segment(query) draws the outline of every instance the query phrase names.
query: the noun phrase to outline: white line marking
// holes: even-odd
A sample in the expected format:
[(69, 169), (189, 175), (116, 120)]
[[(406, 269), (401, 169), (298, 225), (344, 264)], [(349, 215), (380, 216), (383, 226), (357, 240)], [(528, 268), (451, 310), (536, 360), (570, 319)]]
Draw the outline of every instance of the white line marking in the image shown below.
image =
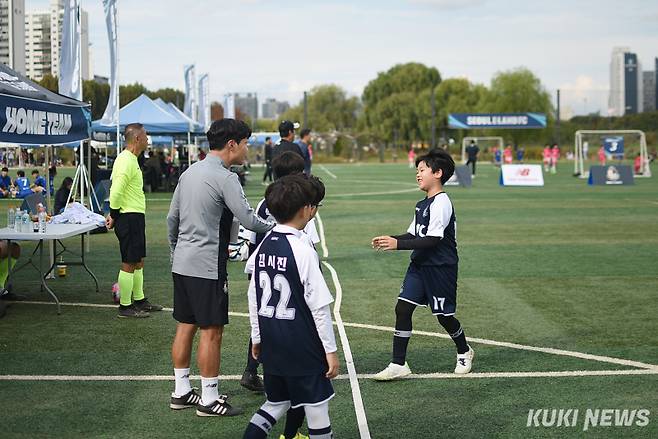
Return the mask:
[[(371, 438), (361, 394), (357, 375), (351, 350), (342, 319), (340, 313), (340, 309), (342, 301), (342, 289), (335, 269), (325, 261), (321, 263), (326, 266), (330, 271), (336, 292), (336, 297), (334, 305), (334, 313), (335, 321), (340, 337), (350, 382), (357, 420), (359, 430), (361, 439), (369, 439)], [(322, 238), (324, 243), (324, 236)]]
[[(334, 310), (335, 324), (338, 330), (349, 377), (356, 416), (361, 439), (369, 439), (371, 438), (359, 385), (358, 378), (350, 346), (346, 333), (340, 312), (342, 301), (342, 288), (336, 270), (326, 260), (321, 262), (330, 270), (336, 293), (334, 305)], [(326, 244), (326, 237), (322, 220), (318, 212), (316, 215), (321, 241), (323, 252), (323, 258), (327, 258), (329, 254)]]
[(319, 212), (318, 212), (315, 217), (317, 221), (320, 236), (321, 240), (321, 245), (323, 253), (323, 258), (328, 258), (329, 253), (328, 250), (326, 243), (324, 228), (322, 220), (320, 216)]
[[(649, 375), (658, 375), (658, 370), (646, 369), (634, 369), (630, 370), (586, 370), (564, 371), (516, 372), (494, 372), (472, 373), (462, 375), (451, 373), (413, 374), (403, 379), (475, 379), (514, 378), (550, 378), (573, 377), (606, 376), (626, 376)], [(6, 375), (0, 375), (0, 381), (175, 381), (174, 375), (10, 375)], [(236, 381), (241, 379), (242, 375), (227, 375), (218, 377), (224, 381)], [(358, 379), (371, 379), (375, 374), (358, 374)], [(335, 380), (349, 380), (349, 375), (342, 374), (337, 376)], [(189, 379), (200, 380), (201, 376), (193, 375)]]
[(337, 176), (331, 172), (323, 165), (319, 165), (319, 167), (334, 179), (337, 179)]
[[(658, 365), (651, 364), (605, 356), (602, 356), (584, 353), (559, 349), (539, 347), (508, 342), (503, 342), (481, 338), (467, 337), (469, 342), (515, 349), (532, 351), (564, 356), (615, 364), (646, 369), (658, 369)], [(345, 326), (359, 328), (393, 332), (395, 328), (391, 327), (356, 323), (345, 323)], [(449, 339), (451, 337), (447, 334), (413, 330), (413, 334)]]
[(404, 189), (391, 191), (371, 192), (354, 193), (342, 194), (329, 195), (324, 198), (339, 198), (346, 197), (363, 196), (367, 196), (388, 195), (406, 193), (413, 192), (417, 192), (419, 188), (412, 188), (408, 189)]
[[(509, 342), (504, 342), (493, 340), (480, 338), (468, 337), (469, 342), (508, 348), (520, 350), (524, 350), (583, 359), (646, 369), (658, 369), (658, 365), (605, 356), (601, 356), (573, 351), (551, 348), (539, 347)], [(388, 332), (393, 332), (395, 328), (385, 326), (357, 323), (343, 322), (344, 326), (349, 327), (374, 330)], [(94, 307), (92, 308), (109, 308), (116, 309), (117, 305), (80, 303), (60, 302), (60, 306)], [(414, 330), (413, 334), (418, 335), (449, 339), (449, 335), (441, 333)], [(37, 301), (22, 301), (18, 302), (12, 302), (16, 305), (22, 304), (43, 305), (55, 305), (55, 302)], [(229, 316), (245, 317), (249, 317), (248, 313), (234, 312), (229, 312)], [(172, 308), (165, 308), (162, 310), (172, 312)]]

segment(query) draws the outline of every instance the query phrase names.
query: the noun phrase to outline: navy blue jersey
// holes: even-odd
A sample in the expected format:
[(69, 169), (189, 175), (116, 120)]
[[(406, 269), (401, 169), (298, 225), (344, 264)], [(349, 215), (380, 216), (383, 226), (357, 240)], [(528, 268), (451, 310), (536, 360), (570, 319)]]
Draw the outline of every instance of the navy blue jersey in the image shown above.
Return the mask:
[(407, 232), (418, 237), (432, 236), (442, 238), (438, 246), (428, 249), (414, 250), (411, 255), (412, 262), (421, 265), (453, 265), (458, 263), (458, 259), (456, 239), (456, 220), (453, 207), (448, 195), (444, 192), (420, 201), (416, 204), (414, 217)]
[[(307, 224), (303, 231), (308, 237), (313, 245), (319, 243), (320, 239), (315, 226), (315, 220), (313, 217)], [(274, 217), (270, 213), (267, 207), (266, 200), (262, 199), (258, 204), (256, 210), (258, 216), (265, 220), (272, 221), (276, 221)], [(250, 255), (263, 240), (263, 238), (270, 232), (261, 233), (251, 232), (250, 240)]]
[(252, 340), (254, 336), (254, 320), (257, 316), (256, 334), (260, 339), (261, 350), (260, 357), (265, 374), (289, 376), (299, 376), (325, 373), (327, 369), (326, 356), (311, 310), (318, 310), (330, 304), (333, 300), (320, 270), (317, 254), (300, 231), (279, 224), (262, 241), (256, 252), (248, 260), (246, 271), (252, 274), (249, 290), (250, 317), (252, 322)]

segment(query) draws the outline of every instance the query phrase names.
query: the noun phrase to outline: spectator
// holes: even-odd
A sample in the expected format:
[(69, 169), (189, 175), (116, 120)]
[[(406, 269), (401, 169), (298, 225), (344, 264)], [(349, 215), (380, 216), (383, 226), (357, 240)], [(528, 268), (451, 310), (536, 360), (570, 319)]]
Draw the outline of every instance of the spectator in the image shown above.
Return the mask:
[(11, 178), (8, 174), (8, 168), (3, 166), (0, 176), (0, 198), (10, 198), (11, 196), (12, 183)]
[(310, 141), (311, 137), (310, 134), (311, 130), (307, 128), (303, 128), (300, 133), (300, 140), (298, 144), (301, 154), (304, 159), (305, 166), (304, 167), (304, 172), (307, 176), (311, 174), (311, 166), (310, 145)]
[[(299, 154), (304, 158), (298, 145), (293, 142), (295, 135), (295, 129), (299, 127), (299, 124), (294, 124), (290, 121), (285, 120), (280, 123), (279, 127), (279, 131), (281, 138), (280, 142), (274, 147), (272, 157), (273, 159), (277, 156), (286, 151), (290, 151), (295, 152)], [(274, 177), (276, 178), (276, 174)]]
[(54, 214), (59, 214), (66, 206), (73, 183), (73, 179), (70, 177), (65, 177), (60, 187), (57, 191), (55, 195)]
[(272, 146), (271, 136), (270, 138), (269, 136), (265, 138), (264, 150), (265, 162), (265, 172), (263, 178), (263, 182), (264, 184), (267, 178), (271, 182), (273, 181), (272, 170), (273, 144)]

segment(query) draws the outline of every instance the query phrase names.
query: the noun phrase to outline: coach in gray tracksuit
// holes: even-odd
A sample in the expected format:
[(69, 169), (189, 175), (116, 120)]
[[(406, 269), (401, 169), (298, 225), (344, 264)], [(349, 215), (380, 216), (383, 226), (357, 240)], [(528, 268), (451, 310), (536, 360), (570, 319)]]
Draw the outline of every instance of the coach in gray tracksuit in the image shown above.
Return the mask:
[[(238, 414), (239, 410), (231, 406), (218, 394), (218, 382), (221, 340), (224, 325), (228, 323), (228, 297), (227, 266), (229, 238), (234, 215), (248, 229), (258, 232), (266, 232), (276, 225), (258, 217), (247, 201), (237, 175), (229, 170), (230, 166), (243, 164), (247, 155), (247, 140), (252, 132), (244, 122), (229, 119), (214, 121), (207, 134), (211, 150), (205, 159), (192, 165), (182, 174), (174, 194), (167, 219), (169, 244), (172, 254), (172, 272), (174, 288), (174, 306), (173, 317), (178, 321), (177, 330), (172, 349), (176, 387), (170, 404), (172, 408), (184, 408), (195, 405), (199, 416), (217, 416)], [(202, 379), (202, 394), (200, 399), (189, 383), (189, 370), (192, 344), (197, 328), (202, 328), (198, 351), (198, 364)]]

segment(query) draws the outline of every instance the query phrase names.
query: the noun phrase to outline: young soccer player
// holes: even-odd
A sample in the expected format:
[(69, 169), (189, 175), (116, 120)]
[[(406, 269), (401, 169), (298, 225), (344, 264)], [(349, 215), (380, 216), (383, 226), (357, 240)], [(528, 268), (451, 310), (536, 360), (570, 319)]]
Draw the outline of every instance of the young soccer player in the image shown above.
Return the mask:
[[(294, 174), (302, 174), (305, 168), (305, 161), (299, 154), (288, 151), (276, 157), (272, 163), (274, 175), (276, 179)], [(257, 372), (258, 362), (251, 354), (252, 344), (250, 339), (247, 354), (247, 363), (240, 384), (247, 389), (254, 391), (263, 391), (263, 384)], [(301, 407), (296, 409), (292, 408), (288, 411), (283, 436), (279, 439), (301, 439), (305, 437), (299, 432), (304, 420), (304, 411)], [(303, 237), (310, 242), (313, 246), (320, 242), (313, 217), (305, 226)], [(318, 178), (312, 176), (308, 178), (315, 191), (313, 205), (319, 205), (325, 194), (324, 186)], [(266, 200), (262, 199), (256, 209), (259, 216), (266, 220), (275, 220), (268, 210)], [(256, 248), (267, 234), (252, 232), (250, 239), (250, 254), (254, 253)]]
[(448, 195), (443, 190), (443, 185), (453, 175), (455, 166), (453, 159), (446, 151), (435, 149), (416, 160), (417, 169), (416, 178), (420, 189), (427, 193), (427, 197), (416, 204), (414, 217), (406, 234), (395, 236), (379, 236), (372, 239), (372, 247), (378, 250), (413, 250), (410, 263), (402, 285), (395, 310), (396, 316), (392, 361), (386, 368), (374, 376), (374, 380), (387, 381), (408, 376), (411, 372), (406, 360), (407, 347), (412, 331), (412, 316), (416, 306), (428, 306), (440, 324), (450, 335), (457, 347), (457, 361), (454, 373), (465, 374), (471, 371), (474, 352), (467, 343), (461, 324), (455, 317), (456, 307), (458, 260), (456, 241), (456, 226), (454, 210)]
[(265, 391), (268, 399), (252, 418), (244, 434), (245, 439), (266, 438), (275, 423), (291, 408), (303, 407), (307, 418), (310, 439), (328, 439), (332, 437), (329, 415), (329, 400), (335, 395), (330, 380), (338, 374), (339, 365), (330, 309), (333, 299), (320, 271), (318, 255), (301, 232), (316, 212), (316, 191), (308, 178), (295, 173), (278, 179), (267, 188), (265, 199), (269, 210), (279, 224), (263, 240), (249, 259), (245, 271), (252, 275), (248, 292), (253, 356), (263, 362)]

